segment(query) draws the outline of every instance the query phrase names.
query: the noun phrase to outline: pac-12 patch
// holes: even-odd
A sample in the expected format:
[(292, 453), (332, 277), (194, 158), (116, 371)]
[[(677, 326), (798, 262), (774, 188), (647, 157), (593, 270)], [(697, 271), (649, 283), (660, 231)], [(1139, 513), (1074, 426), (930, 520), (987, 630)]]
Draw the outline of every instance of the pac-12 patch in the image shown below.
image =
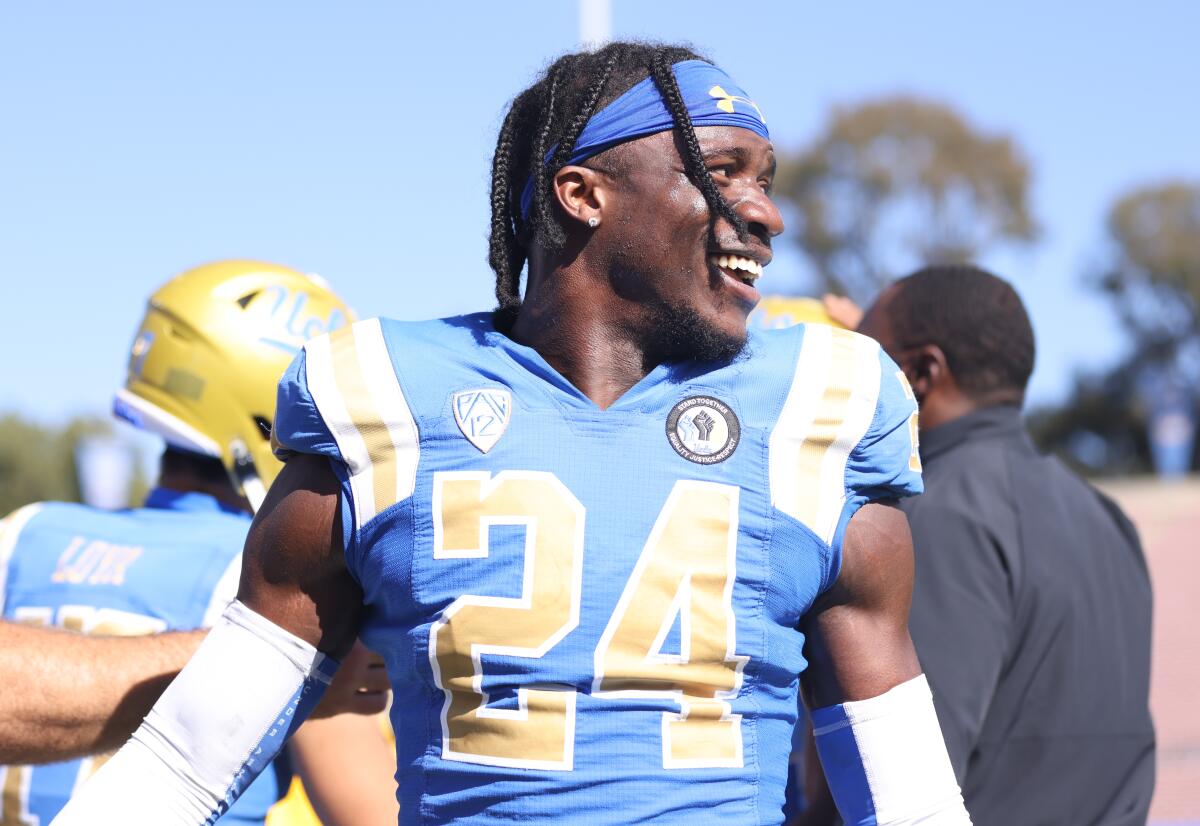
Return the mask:
[(735, 451), (740, 438), (740, 422), (732, 410), (718, 399), (708, 396), (691, 396), (677, 403), (669, 413), (666, 424), (666, 433), (669, 443), (678, 454), (689, 461), (701, 464), (714, 464), (725, 460)]
[(486, 454), (492, 449), (505, 431), (511, 418), (512, 406), (511, 394), (508, 390), (489, 388), (461, 391), (454, 394), (452, 404), (455, 420), (464, 436), (477, 448)]

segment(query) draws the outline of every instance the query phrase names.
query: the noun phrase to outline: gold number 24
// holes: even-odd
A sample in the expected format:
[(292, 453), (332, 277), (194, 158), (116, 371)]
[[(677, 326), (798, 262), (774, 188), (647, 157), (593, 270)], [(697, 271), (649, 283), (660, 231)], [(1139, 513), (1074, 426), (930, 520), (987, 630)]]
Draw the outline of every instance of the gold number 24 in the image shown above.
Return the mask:
[[(443, 472), (435, 474), (433, 498), (434, 559), (487, 558), (489, 525), (520, 525), (525, 527), (525, 554), (521, 597), (461, 596), (450, 605), (430, 630), (429, 656), (436, 685), (446, 693), (441, 716), (444, 759), (508, 767), (572, 770), (576, 695), (572, 686), (547, 684), (519, 688), (516, 709), (491, 708), (482, 684), (482, 654), (499, 654), (540, 659), (578, 625), (582, 588), (584, 507), (552, 473), (507, 470), (493, 477), (485, 472)], [(664, 769), (742, 766), (741, 720), (728, 705), (740, 687), (746, 657), (736, 654), (732, 591), (735, 578), (738, 487), (718, 483), (677, 480), (655, 524), (594, 653), (593, 697), (609, 699), (657, 697), (677, 701), (681, 710), (662, 714), (662, 758)], [(680, 652), (672, 655), (660, 651), (678, 615), (680, 626)]]

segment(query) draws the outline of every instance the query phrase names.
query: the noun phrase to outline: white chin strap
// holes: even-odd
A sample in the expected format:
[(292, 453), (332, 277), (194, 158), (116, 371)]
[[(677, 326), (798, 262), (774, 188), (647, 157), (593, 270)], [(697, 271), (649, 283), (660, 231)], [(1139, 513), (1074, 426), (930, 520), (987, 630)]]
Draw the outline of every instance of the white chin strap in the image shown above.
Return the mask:
[(255, 475), (240, 480), (243, 494), (249, 502), (253, 511), (257, 513), (265, 499), (266, 493), (266, 489), (261, 480)]

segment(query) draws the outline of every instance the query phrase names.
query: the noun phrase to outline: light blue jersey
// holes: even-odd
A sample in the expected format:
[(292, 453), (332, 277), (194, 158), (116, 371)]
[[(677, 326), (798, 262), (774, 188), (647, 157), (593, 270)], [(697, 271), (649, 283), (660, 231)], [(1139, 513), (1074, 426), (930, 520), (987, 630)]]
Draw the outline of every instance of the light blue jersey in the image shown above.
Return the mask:
[[(241, 552), (250, 523), (248, 515), (224, 506), (208, 495), (155, 489), (143, 508), (112, 512), (74, 504), (49, 502), (26, 506), (10, 516), (0, 529), (0, 602), (4, 619), (40, 625), (51, 625), (95, 634), (134, 635), (211, 625), (237, 593)], [(99, 767), (102, 757), (43, 765), (1, 767), (4, 826), (47, 826), (77, 788)], [(278, 763), (264, 772), (220, 822), (224, 824), (259, 824), (290, 782), (290, 773)]]
[(751, 333), (746, 352), (732, 363), (659, 365), (607, 410), (600, 410), (531, 350), (494, 331), (488, 314), (417, 323), (370, 320), (309, 342), (281, 382), (275, 432), (280, 451), (327, 455), (341, 479), (347, 566), (363, 588), (367, 611), (362, 638), (386, 657), (392, 681), (403, 823), (506, 823), (523, 819), (560, 823), (780, 823), (803, 658), (799, 619), (838, 575), (844, 526), (863, 502), (921, 491), (914, 440), (916, 405), (899, 371), (871, 339), (821, 325)]

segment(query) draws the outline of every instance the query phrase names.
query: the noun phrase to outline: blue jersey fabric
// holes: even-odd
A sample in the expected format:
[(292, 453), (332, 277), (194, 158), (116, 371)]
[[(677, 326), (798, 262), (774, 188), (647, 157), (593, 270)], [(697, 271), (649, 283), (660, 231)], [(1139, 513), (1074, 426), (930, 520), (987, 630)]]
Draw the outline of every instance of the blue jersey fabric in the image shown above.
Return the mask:
[[(487, 314), (424, 322), (366, 321), (308, 344), (281, 381), (274, 434), (281, 457), (298, 452), (327, 456), (341, 479), (347, 567), (362, 586), (367, 610), (362, 638), (385, 657), (393, 684), (402, 823), (493, 823), (523, 819), (596, 823), (781, 823), (800, 675), (805, 666), (799, 619), (837, 576), (844, 525), (865, 501), (917, 494), (922, 488), (914, 443), (916, 403), (894, 364), (869, 339), (826, 327), (751, 332), (745, 352), (732, 362), (659, 365), (607, 410), (600, 410), (533, 351), (495, 331)], [(701, 627), (726, 628), (728, 655), (700, 663)], [(701, 571), (699, 544), (729, 533), (729, 556)], [(645, 653), (627, 643), (640, 621), (659, 629)], [(535, 718), (533, 691), (552, 697), (567, 710)], [(530, 571), (550, 558), (564, 571), (558, 591), (544, 588), (545, 567)], [(542, 640), (536, 626), (545, 616), (573, 616)], [(518, 722), (488, 740), (488, 722), (504, 716)], [(690, 740), (685, 730), (719, 733), (720, 744)], [(571, 558), (572, 536), (563, 524), (579, 529), (580, 555)], [(719, 712), (724, 723), (708, 726), (699, 718)], [(661, 566), (683, 566), (674, 580)], [(559, 544), (543, 558), (540, 542)]]
[[(77, 504), (50, 502), (28, 506), (12, 514), (0, 532), (0, 557), (8, 557), (0, 572), (4, 619), (103, 634), (139, 634), (178, 629), (193, 629), (212, 623), (236, 594), (240, 555), (251, 520), (248, 515), (223, 505), (211, 496), (159, 488), (150, 493), (143, 508), (109, 512)], [(33, 766), (2, 766), (5, 813), (14, 813), (21, 826), (47, 826), (76, 789), (100, 764), (96, 758)], [(268, 768), (219, 822), (223, 824), (263, 824), (268, 809), (282, 796), (291, 777), (284, 762)]]

